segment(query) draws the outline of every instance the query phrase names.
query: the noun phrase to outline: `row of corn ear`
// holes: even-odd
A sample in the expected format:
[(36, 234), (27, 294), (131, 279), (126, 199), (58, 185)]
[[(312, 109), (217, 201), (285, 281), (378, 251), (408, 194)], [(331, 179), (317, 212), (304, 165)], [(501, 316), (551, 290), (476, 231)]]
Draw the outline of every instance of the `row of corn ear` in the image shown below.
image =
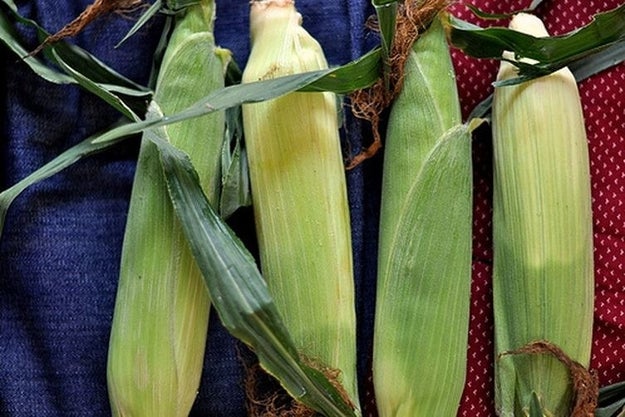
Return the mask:
[[(472, 203), (470, 127), (461, 124), (455, 78), (444, 33), (437, 20), (415, 43), (405, 69), (405, 84), (390, 113), (385, 148), (380, 228), (373, 367), (376, 399), (380, 416), (456, 416), (459, 405), (465, 377), (471, 273), (471, 221)], [(552, 353), (557, 350), (587, 368), (589, 364), (593, 310), (592, 220), (588, 152), (580, 100), (575, 80), (568, 69), (520, 85), (496, 88), (492, 112), (494, 160), (494, 293), (496, 356), (496, 408), (499, 416), (526, 416), (535, 411), (546, 417), (569, 417), (576, 394), (568, 367)], [(539, 18), (522, 13), (512, 19), (510, 28), (536, 36), (548, 36)], [(503, 60), (497, 79), (503, 81), (516, 76), (516, 66)], [(513, 352), (539, 340), (554, 348), (527, 354)], [(537, 399), (540, 410), (530, 410), (533, 399)]]
[[(462, 124), (453, 68), (442, 24), (437, 18), (415, 44), (406, 64), (404, 88), (391, 109), (386, 142), (381, 208), (373, 368), (376, 397), (380, 416), (455, 416), (464, 387), (470, 299), (472, 187), (470, 125)], [(512, 351), (536, 339), (546, 339), (583, 364), (588, 366), (592, 320), (592, 241), (587, 150), (575, 82), (566, 70), (522, 85), (496, 89), (493, 111), (495, 181), (494, 202), (496, 352)], [(277, 99), (243, 106), (243, 114), (261, 266), (274, 300), (298, 349), (342, 385), (357, 413), (359, 408), (356, 372), (356, 331), (350, 227), (345, 177), (339, 139), (337, 99), (330, 93), (293, 93)], [(129, 215), (109, 359), (109, 386), (115, 416), (187, 416), (196, 391), (203, 357), (209, 299), (170, 206), (155, 147), (146, 141), (142, 146)], [(250, 23), (252, 49), (242, 82), (251, 82), (328, 67), (319, 45), (301, 26), (301, 18), (291, 0), (267, 0), (251, 2)], [(213, 19), (211, 2), (195, 6), (176, 26), (159, 78), (155, 99), (168, 114), (207, 94), (223, 82), (223, 62), (204, 23)], [(530, 398), (539, 398), (544, 416), (568, 416), (572, 393), (566, 367), (548, 355), (508, 355), (497, 358), (497, 412), (503, 416), (526, 415)], [(211, 200), (214, 204), (219, 153), (199, 149), (221, 149), (223, 119), (218, 115), (169, 127), (172, 142), (190, 154)], [(511, 27), (540, 36), (544, 33), (525, 29), (526, 15), (514, 19)], [(499, 79), (512, 77), (513, 65), (503, 62)], [(558, 111), (564, 122), (555, 124), (548, 110)], [(159, 318), (152, 327), (143, 320), (146, 314)], [(581, 315), (570, 315), (571, 302)]]
[[(338, 133), (338, 112), (335, 95), (328, 93), (292, 94), (280, 99), (244, 107), (243, 113), (262, 269), (287, 328), (300, 352), (344, 388), (345, 397), (359, 414), (356, 374), (356, 332), (349, 218), (345, 180)], [(188, 416), (196, 394), (204, 357), (210, 300), (201, 276), (171, 205), (156, 146), (148, 140), (143, 140), (130, 202), (108, 358), (108, 386), (114, 416)], [(212, 1), (203, 1), (178, 16), (157, 79), (154, 100), (165, 114), (173, 114), (223, 86), (223, 73), (227, 54), (215, 47), (212, 31), (214, 6)], [(301, 26), (301, 19), (291, 0), (252, 1), (250, 18), (252, 49), (242, 82), (265, 79), (328, 67), (319, 45)], [(167, 131), (171, 143), (189, 155), (200, 177), (200, 182), (211, 203), (216, 205), (224, 122), (222, 112), (213, 115), (168, 126)]]
[[(186, 241), (170, 200), (156, 145), (143, 139), (133, 185), (124, 240), (120, 274), (109, 347), (108, 364), (108, 384), (112, 415), (122, 417), (185, 417), (189, 414), (198, 389), (204, 358), (210, 303), (209, 294)], [(224, 69), (229, 55), (215, 46), (212, 31), (214, 16), (213, 0), (202, 0), (176, 17), (174, 30), (169, 40), (158, 76), (153, 99), (167, 115), (177, 112), (224, 85)], [(223, 112), (168, 126), (167, 131), (171, 143), (189, 154), (200, 178), (201, 185), (212, 204), (217, 204), (220, 175), (220, 156), (224, 125)]]

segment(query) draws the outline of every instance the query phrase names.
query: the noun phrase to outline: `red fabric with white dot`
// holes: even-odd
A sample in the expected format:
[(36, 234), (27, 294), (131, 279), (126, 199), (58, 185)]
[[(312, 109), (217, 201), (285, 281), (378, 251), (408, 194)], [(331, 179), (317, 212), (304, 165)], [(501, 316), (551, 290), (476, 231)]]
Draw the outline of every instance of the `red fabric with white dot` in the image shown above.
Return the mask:
[[(625, 64), (621, 64), (581, 82), (579, 86), (586, 123), (591, 161), (596, 278), (595, 303), (595, 320), (591, 366), (598, 373), (601, 386), (625, 380), (625, 94)], [(469, 342), (467, 383), (458, 416), (494, 416), (493, 379), (493, 331), (491, 273), (492, 248), (491, 241), (491, 192), (492, 188), (490, 138), (487, 129), (477, 130), (474, 144), (475, 174), (474, 249), (472, 304)], [(622, 0), (597, 1), (589, 0), (551, 0), (543, 3), (535, 12), (545, 23), (550, 34), (557, 35), (568, 32), (588, 23), (596, 13), (610, 10), (622, 4)], [(497, 72), (498, 62), (468, 58), (458, 51), (452, 51), (464, 116), (492, 92), (491, 84)], [(489, 13), (504, 13), (528, 7), (531, 1), (514, 1), (474, 0), (470, 3)], [(457, 3), (449, 9), (455, 16), (480, 25), (506, 25), (505, 21), (488, 22), (480, 21), (463, 4)]]

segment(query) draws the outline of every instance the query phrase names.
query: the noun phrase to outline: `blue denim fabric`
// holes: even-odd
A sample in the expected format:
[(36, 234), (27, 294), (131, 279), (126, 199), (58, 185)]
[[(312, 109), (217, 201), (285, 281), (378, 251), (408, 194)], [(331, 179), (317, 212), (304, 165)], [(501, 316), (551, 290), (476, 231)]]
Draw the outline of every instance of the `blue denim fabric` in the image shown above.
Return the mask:
[[(0, 243), (0, 416), (25, 416), (58, 417), (110, 415), (106, 386), (106, 357), (126, 215), (138, 146), (138, 140), (128, 140), (113, 149), (86, 159), (23, 193), (11, 207)], [(114, 122), (119, 115), (99, 99), (75, 87), (54, 85), (39, 78), (7, 51), (0, 48), (1, 105), (0, 126), (0, 190), (4, 190), (69, 147)], [(381, 158), (377, 157), (348, 173), (360, 325), (360, 368), (364, 375), (369, 360), (372, 327), (378, 206)], [(374, 45), (376, 39), (365, 30), (363, 24), (372, 11), (367, 0), (346, 0), (326, 2), (298, 0), (297, 5), (304, 19), (304, 25), (323, 45), (330, 65), (340, 65), (360, 56)], [(237, 343), (221, 327), (213, 313), (202, 382), (192, 416), (244, 416), (241, 363), (237, 358)], [(119, 48), (113, 47), (135, 22), (113, 15), (99, 19), (73, 40), (127, 77), (141, 83), (147, 82), (151, 66), (151, 58), (162, 27), (157, 19)], [(216, 42), (233, 51), (236, 60), (243, 67), (249, 50), (247, 1), (217, 0)], [(18, 2), (21, 12), (52, 32), (79, 14), (90, 1), (35, 0)], [(343, 131), (346, 147), (355, 152), (370, 140), (369, 126), (347, 115)], [(31, 48), (37, 44), (33, 32), (22, 30)]]

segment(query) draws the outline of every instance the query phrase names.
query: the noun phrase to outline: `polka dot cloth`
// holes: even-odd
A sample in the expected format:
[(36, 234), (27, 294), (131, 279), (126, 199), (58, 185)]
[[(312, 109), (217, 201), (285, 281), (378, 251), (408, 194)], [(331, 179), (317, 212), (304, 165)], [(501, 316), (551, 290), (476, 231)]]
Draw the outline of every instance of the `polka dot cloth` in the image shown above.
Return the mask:
[[(598, 372), (601, 386), (625, 380), (625, 108), (625, 64), (621, 64), (579, 83), (586, 123), (591, 161), (596, 278), (595, 317), (591, 367)], [(492, 259), (491, 218), (492, 177), (491, 172), (490, 133), (487, 128), (480, 128), (474, 135), (475, 190), (473, 286), (468, 354), (467, 381), (458, 416), (494, 416), (493, 379), (493, 330), (491, 272)], [(548, 0), (535, 11), (542, 18), (551, 34), (556, 35), (565, 33), (588, 23), (596, 13), (610, 10), (620, 5), (621, 1)], [(498, 62), (468, 58), (458, 51), (452, 51), (464, 116), (493, 91), (490, 83), (494, 80), (498, 66)], [(492, 13), (503, 13), (528, 7), (531, 1), (506, 2), (483, 0), (477, 0), (470, 2), (482, 10)], [(456, 17), (482, 25), (506, 25), (506, 21), (480, 22), (463, 4), (457, 3), (449, 9)]]

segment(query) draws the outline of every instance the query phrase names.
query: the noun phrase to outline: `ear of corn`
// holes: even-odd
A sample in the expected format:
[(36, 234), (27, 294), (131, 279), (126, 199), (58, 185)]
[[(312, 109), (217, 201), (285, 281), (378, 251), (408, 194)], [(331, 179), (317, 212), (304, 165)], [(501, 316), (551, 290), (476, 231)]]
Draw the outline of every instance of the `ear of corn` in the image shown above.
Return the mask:
[[(588, 152), (580, 100), (575, 80), (567, 68), (553, 74), (514, 86), (497, 88), (494, 95), (493, 112), (494, 182), (494, 216), (493, 220), (494, 268), (493, 280), (495, 320), (496, 354), (516, 349), (541, 338), (561, 348), (572, 359), (588, 367), (590, 356), (593, 309), (593, 264), (591, 203)], [(498, 358), (496, 365), (496, 394), (497, 410), (500, 416), (526, 415), (534, 395), (540, 400), (543, 416), (569, 416), (572, 394), (568, 370), (551, 355), (539, 355), (506, 355)], [(537, 36), (547, 36), (547, 32), (538, 18), (521, 13), (512, 20), (510, 28)], [(509, 62), (502, 62), (497, 80), (505, 80), (515, 76), (515, 69)]]
[[(339, 141), (336, 97), (329, 93), (292, 93), (277, 99), (243, 106), (243, 118), (262, 271), (287, 328), (300, 352), (315, 364), (340, 371), (339, 380), (353, 402), (357, 405), (355, 314), (350, 227), (345, 177)], [(290, 0), (252, 1), (250, 17), (252, 48), (248, 63), (243, 74), (243, 82), (263, 80), (285, 75), (327, 68), (327, 64), (319, 44), (301, 26), (301, 17)]]
[(455, 416), (464, 386), (468, 329), (471, 271), (471, 220), (472, 212), (471, 151), (469, 127), (462, 124), (453, 68), (444, 32), (439, 21), (435, 20), (432, 25), (416, 42), (406, 64), (404, 85), (391, 110), (385, 145), (378, 265), (378, 284), (375, 322), (373, 367), (376, 398), (380, 417)]
[[(120, 276), (110, 340), (108, 363), (108, 384), (113, 416), (168, 416), (187, 416), (196, 397), (204, 356), (210, 303), (208, 293), (185, 239), (170, 202), (156, 146), (145, 139), (141, 147), (132, 193), (123, 247)], [(213, 1), (203, 1), (186, 9), (185, 14), (177, 18), (176, 25), (169, 42), (158, 77), (154, 100), (169, 114), (176, 112), (222, 86), (225, 54), (215, 48), (212, 32)], [(189, 154), (200, 176), (202, 185), (211, 202), (215, 205), (218, 188), (220, 151), (224, 125), (223, 114), (216, 114), (168, 126), (168, 132), (173, 144)]]

